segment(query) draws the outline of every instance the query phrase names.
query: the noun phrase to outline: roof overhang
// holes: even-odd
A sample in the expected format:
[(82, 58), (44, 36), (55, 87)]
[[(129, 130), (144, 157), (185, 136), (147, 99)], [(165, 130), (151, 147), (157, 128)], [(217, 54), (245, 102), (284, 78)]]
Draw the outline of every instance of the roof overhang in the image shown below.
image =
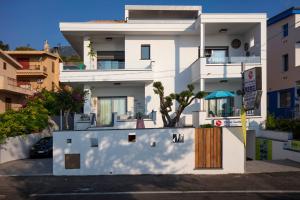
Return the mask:
[(199, 34), (199, 29), (198, 32), (196, 27), (195, 29), (195, 20), (184, 20), (176, 23), (175, 22), (165, 23), (135, 23), (121, 23), (117, 24), (115, 23), (108, 23), (86, 22), (64, 23), (60, 23), (60, 30), (64, 36), (80, 56), (83, 52), (83, 37), (104, 36), (114, 36), (137, 35), (190, 35), (194, 35)]

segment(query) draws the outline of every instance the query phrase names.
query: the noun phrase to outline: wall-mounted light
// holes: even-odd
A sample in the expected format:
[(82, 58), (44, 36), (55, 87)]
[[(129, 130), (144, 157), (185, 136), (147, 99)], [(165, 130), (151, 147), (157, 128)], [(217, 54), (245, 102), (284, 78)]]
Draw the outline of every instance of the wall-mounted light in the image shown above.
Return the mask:
[(226, 28), (221, 28), (219, 31), (219, 33), (225, 33), (229, 30)]
[(106, 37), (105, 40), (110, 41), (112, 41), (112, 37)]
[(227, 83), (229, 81), (227, 79), (224, 79), (220, 80), (220, 83)]

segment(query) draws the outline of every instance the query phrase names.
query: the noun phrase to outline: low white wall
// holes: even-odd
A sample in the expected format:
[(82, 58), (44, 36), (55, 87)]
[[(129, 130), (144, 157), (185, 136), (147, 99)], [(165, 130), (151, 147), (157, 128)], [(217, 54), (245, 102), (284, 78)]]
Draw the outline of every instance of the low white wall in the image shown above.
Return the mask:
[[(233, 128), (223, 128), (222, 148), (223, 158), (222, 162), (223, 164), (223, 169), (207, 169), (195, 170), (195, 145), (194, 141), (195, 133), (195, 128), (159, 129), (144, 129), (122, 130), (102, 130), (80, 131), (71, 131), (55, 132), (53, 135), (54, 139), (53, 156), (53, 175), (90, 175), (125, 174), (213, 174), (236, 173), (244, 173), (245, 153), (243, 142), (241, 135), (241, 128), (235, 127)], [(80, 154), (80, 169), (65, 169), (65, 154)], [(173, 134), (184, 134), (184, 143), (173, 143)], [(136, 142), (128, 142), (128, 134), (136, 133)], [(91, 147), (91, 138), (98, 138), (98, 147)], [(71, 139), (73, 143), (67, 143), (67, 139)], [(155, 146), (150, 145), (155, 142)]]
[(50, 135), (49, 133), (45, 131), (45, 132), (26, 135), (13, 137), (7, 138), (4, 144), (0, 144), (0, 163), (3, 163), (15, 160), (24, 159), (29, 157), (30, 148), (40, 139), (42, 138)]

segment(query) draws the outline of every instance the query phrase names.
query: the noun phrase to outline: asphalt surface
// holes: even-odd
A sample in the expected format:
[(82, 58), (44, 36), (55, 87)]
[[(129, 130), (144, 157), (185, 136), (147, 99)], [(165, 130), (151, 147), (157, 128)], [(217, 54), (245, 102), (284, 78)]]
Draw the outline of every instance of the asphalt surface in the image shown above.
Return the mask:
[(0, 199), (11, 199), (15, 200), (22, 199), (36, 199), (40, 200), (61, 199), (67, 200), (72, 199), (124, 199), (128, 200), (137, 199), (144, 199), (142, 200), (153, 199), (157, 200), (164, 199), (182, 199), (186, 200), (195, 199), (204, 199), (208, 200), (213, 199), (276, 199), (300, 199), (300, 172), (281, 172), (279, 173), (262, 173), (258, 174), (228, 175), (149, 175), (127, 176), (72, 176), (66, 177), (44, 176), (4, 176), (0, 177)]

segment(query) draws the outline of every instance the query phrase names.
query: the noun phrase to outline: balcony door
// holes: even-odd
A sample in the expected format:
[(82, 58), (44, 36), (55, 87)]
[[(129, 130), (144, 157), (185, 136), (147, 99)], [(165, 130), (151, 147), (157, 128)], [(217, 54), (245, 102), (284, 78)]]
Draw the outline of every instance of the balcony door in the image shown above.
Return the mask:
[(17, 58), (17, 60), (23, 67), (23, 69), (29, 69), (30, 64), (29, 63), (29, 58)]
[(124, 69), (125, 65), (124, 64), (125, 56), (125, 52), (123, 51), (97, 51), (97, 69), (102, 70), (113, 70)]
[(99, 97), (98, 100), (98, 105), (97, 124), (99, 126), (112, 126), (113, 124), (113, 114), (115, 111), (118, 115), (122, 115), (126, 114), (127, 110), (127, 98), (125, 97)]
[(209, 64), (216, 64), (221, 63), (219, 64), (225, 63), (227, 62), (228, 54), (228, 47), (206, 47), (205, 51), (205, 55), (207, 58)]

